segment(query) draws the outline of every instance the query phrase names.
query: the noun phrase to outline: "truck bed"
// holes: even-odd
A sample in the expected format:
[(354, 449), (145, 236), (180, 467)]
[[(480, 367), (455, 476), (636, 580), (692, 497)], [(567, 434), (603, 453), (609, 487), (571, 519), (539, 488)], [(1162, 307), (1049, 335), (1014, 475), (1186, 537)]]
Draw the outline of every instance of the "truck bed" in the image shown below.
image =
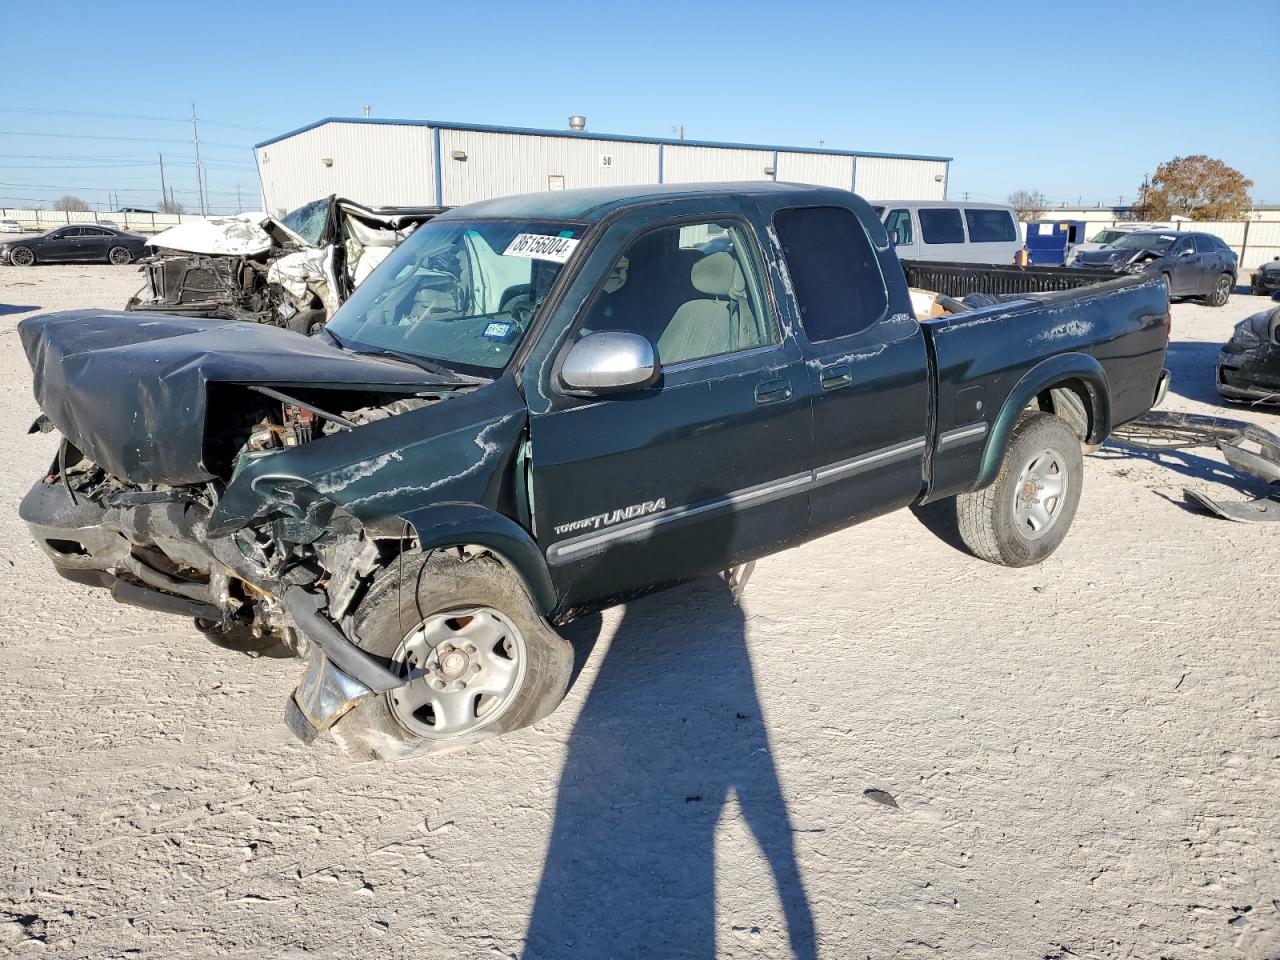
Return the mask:
[(1052, 266), (1021, 267), (1009, 265), (902, 260), (902, 264), (909, 286), (959, 298), (972, 293), (1001, 294), (1027, 294), (1069, 290), (1093, 285), (1116, 279), (1118, 275), (1108, 268), (1079, 268)]

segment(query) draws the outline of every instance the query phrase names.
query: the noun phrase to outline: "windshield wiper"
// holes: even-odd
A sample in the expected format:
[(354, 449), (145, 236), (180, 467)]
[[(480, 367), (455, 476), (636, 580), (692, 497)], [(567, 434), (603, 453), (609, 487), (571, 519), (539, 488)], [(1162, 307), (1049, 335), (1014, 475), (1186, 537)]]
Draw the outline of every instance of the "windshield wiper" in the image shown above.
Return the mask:
[(321, 332), (331, 340), (335, 346), (341, 349), (345, 349), (345, 346), (341, 339), (326, 326), (321, 326)]
[(358, 350), (347, 347), (343, 348), (356, 355), (395, 360), (415, 366), (427, 372), (457, 380), (465, 379), (456, 373), (438, 364), (423, 358), (388, 350)]

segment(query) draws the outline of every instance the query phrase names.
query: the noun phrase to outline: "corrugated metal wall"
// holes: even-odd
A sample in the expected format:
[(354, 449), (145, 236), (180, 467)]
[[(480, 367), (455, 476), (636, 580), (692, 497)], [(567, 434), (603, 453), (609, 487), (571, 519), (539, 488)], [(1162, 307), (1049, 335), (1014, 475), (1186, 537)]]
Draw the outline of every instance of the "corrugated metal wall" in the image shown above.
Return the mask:
[[(659, 146), (655, 144), (463, 130), (445, 129), (440, 130), (443, 203), (451, 206), (499, 196), (548, 190), (657, 182)], [(466, 160), (453, 160), (453, 151), (465, 152)]]
[[(434, 145), (432, 129), (423, 126), (328, 123), (256, 150), (265, 203), (269, 213), (280, 213), (333, 193), (370, 205), (430, 205), (435, 203)], [(332, 159), (332, 166), (324, 166), (323, 158)]]
[(849, 156), (778, 151), (777, 160), (777, 181), (814, 184), (845, 189), (852, 189), (854, 173), (854, 158)]
[(874, 157), (858, 157), (854, 191), (870, 201), (895, 199), (940, 200), (945, 199), (947, 164), (943, 161), (920, 160)]
[[(867, 198), (941, 199), (946, 186), (934, 176), (947, 173), (945, 162), (725, 146), (604, 139), (541, 132), (453, 128), (394, 122), (327, 121), (256, 149), (266, 208), (276, 214), (333, 193), (372, 205), (429, 205), (437, 202), (436, 141), (439, 137), (439, 202), (449, 206), (510, 194), (608, 185), (763, 180), (775, 179), (850, 189), (856, 173), (857, 191)], [(452, 159), (456, 150), (466, 159)]]
[(765, 170), (773, 166), (774, 151), (677, 145), (667, 144), (664, 150), (663, 181), (667, 183), (686, 183), (732, 181), (772, 180), (773, 176)]

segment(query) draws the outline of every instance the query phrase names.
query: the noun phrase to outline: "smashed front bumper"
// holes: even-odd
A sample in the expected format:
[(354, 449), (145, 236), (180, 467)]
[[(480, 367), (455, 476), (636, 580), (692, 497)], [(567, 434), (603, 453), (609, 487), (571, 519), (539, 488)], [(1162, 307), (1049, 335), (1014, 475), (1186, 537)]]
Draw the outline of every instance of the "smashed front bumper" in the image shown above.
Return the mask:
[(1230, 339), (1222, 348), (1216, 364), (1216, 378), (1219, 394), (1228, 399), (1280, 403), (1280, 308), (1272, 308), (1250, 316), (1237, 324)]
[(307, 666), (299, 685), (286, 705), (285, 721), (290, 730), (305, 743), (309, 743), (360, 702), (403, 685), (405, 681), (355, 644), (322, 612), (327, 600), (321, 594), (290, 586), (283, 595), (284, 606), (299, 630), (308, 639)]
[(134, 495), (107, 506), (74, 495), (62, 481), (45, 479), (35, 483), (18, 509), (35, 540), (63, 577), (86, 586), (107, 589), (118, 602), (217, 624), (233, 621), (239, 606), (230, 585), (238, 580), (278, 611), (277, 624), (293, 631), (308, 662), (298, 685), (286, 705), (285, 721), (291, 731), (308, 744), (361, 701), (402, 685), (405, 681), (363, 650), (328, 616), (328, 594), (296, 584), (279, 589), (279, 584), (254, 583), (234, 557), (222, 556), (205, 541), (207, 510), (201, 505), (172, 498), (148, 502), (145, 495)]
[(1219, 394), (1225, 398), (1235, 400), (1280, 403), (1280, 346), (1269, 342), (1263, 342), (1244, 350), (1229, 352), (1224, 349), (1219, 355), (1216, 371), (1216, 381)]

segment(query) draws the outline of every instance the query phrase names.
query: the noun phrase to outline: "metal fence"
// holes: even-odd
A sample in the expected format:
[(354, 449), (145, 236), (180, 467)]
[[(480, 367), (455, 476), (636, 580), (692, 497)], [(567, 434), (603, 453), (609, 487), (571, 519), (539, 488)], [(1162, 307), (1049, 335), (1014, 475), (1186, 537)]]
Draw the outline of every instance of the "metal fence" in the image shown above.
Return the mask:
[[(1280, 256), (1280, 220), (1254, 218), (1249, 220), (1231, 221), (1177, 221), (1170, 226), (1171, 231), (1193, 231), (1204, 232), (1217, 236), (1230, 246), (1239, 259), (1239, 268), (1242, 273), (1251, 271), (1264, 263)], [(1047, 221), (1059, 218), (1066, 220), (1083, 219), (1087, 222), (1086, 237), (1092, 237), (1099, 230), (1127, 222), (1115, 218), (1106, 210), (1101, 217), (1089, 215), (1093, 211), (1053, 210), (1045, 213), (1039, 220)], [(1022, 236), (1026, 236), (1026, 226), (1024, 222)]]
[(16, 220), (24, 231), (37, 232), (72, 223), (101, 223), (127, 230), (144, 233), (155, 233), (184, 222), (198, 221), (206, 219), (199, 215), (154, 213), (74, 211), (64, 211), (0, 208), (0, 219)]

